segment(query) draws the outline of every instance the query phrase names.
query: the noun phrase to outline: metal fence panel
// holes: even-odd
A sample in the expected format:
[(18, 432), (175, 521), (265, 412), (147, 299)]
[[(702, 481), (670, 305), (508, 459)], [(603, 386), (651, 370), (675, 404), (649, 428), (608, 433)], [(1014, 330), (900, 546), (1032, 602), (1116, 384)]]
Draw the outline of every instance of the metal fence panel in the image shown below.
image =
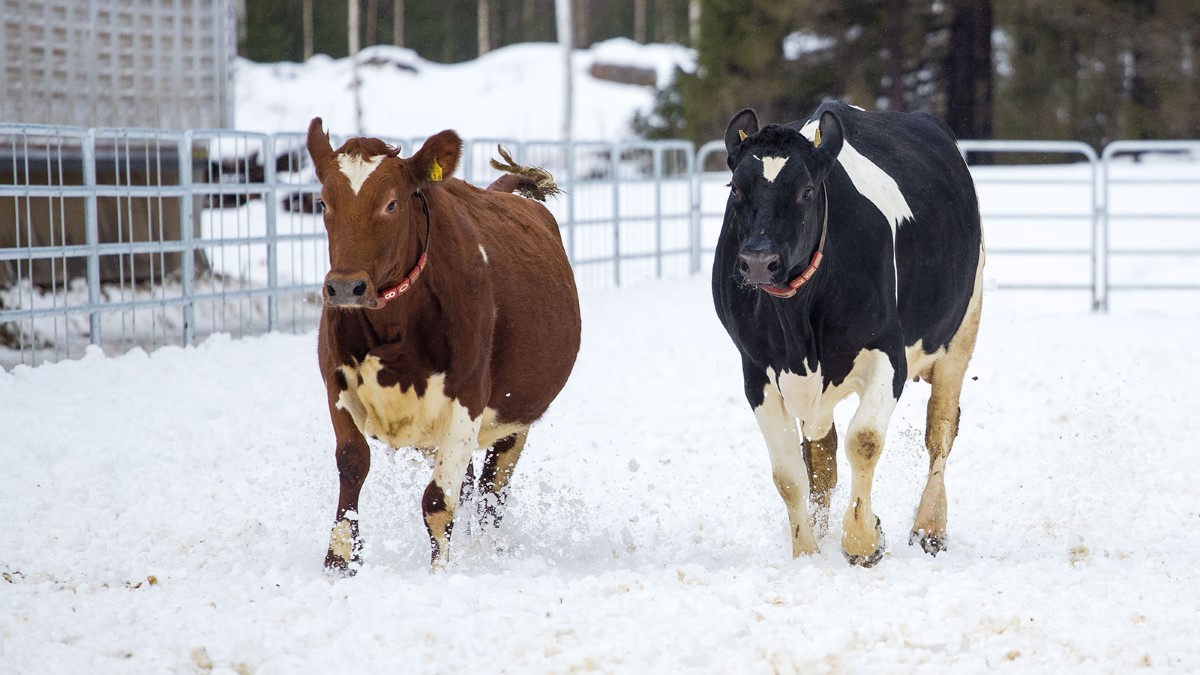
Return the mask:
[(1101, 154), (1104, 216), (1102, 273), (1104, 278), (1101, 306), (1107, 310), (1115, 294), (1118, 302), (1127, 298), (1137, 298), (1140, 307), (1150, 305), (1169, 312), (1181, 306), (1188, 310), (1200, 309), (1200, 239), (1200, 163), (1200, 141), (1117, 141), (1106, 146)]
[(1097, 153), (1086, 143), (1065, 141), (967, 141), (959, 141), (960, 150), (968, 162), (974, 154), (986, 154), (992, 159), (1025, 158), (1033, 161), (1017, 165), (998, 163), (970, 166), (978, 195), (987, 251), (986, 275), (995, 289), (1043, 293), (1050, 291), (1078, 298), (1094, 310), (1101, 307), (1098, 231), (1100, 225), (1097, 192)]
[[(93, 344), (113, 353), (136, 347), (191, 344), (217, 333), (241, 336), (276, 330), (299, 332), (314, 329), (321, 310), (320, 284), (328, 267), (326, 236), (314, 199), (320, 188), (308, 159), (304, 133), (262, 134), (220, 130), (97, 129), (0, 123), (0, 367), (77, 357)], [(1200, 250), (1200, 205), (1171, 212), (1155, 205), (1176, 190), (1194, 191), (1200, 180), (1200, 142), (1113, 143), (1100, 158), (1083, 143), (963, 141), (963, 156), (1056, 158), (1058, 163), (1016, 169), (1003, 165), (974, 166), (988, 246), (988, 274), (994, 288), (1043, 295), (1049, 291), (1086, 298), (1094, 309), (1106, 309), (1110, 292), (1200, 292), (1198, 265), (1156, 265), (1165, 258), (1194, 261)], [(466, 142), (458, 174), (483, 187), (500, 174), (487, 165), (501, 143), (519, 163), (549, 169), (565, 193), (546, 204), (558, 220), (580, 287), (604, 287), (696, 273), (709, 267), (722, 224), (728, 179), (723, 141), (709, 142), (697, 150), (689, 142), (522, 142), (483, 139)], [(1176, 153), (1189, 163), (1162, 171), (1163, 153)], [(408, 157), (425, 139), (391, 140)], [(1152, 155), (1160, 160), (1148, 163), (1128, 159)]]

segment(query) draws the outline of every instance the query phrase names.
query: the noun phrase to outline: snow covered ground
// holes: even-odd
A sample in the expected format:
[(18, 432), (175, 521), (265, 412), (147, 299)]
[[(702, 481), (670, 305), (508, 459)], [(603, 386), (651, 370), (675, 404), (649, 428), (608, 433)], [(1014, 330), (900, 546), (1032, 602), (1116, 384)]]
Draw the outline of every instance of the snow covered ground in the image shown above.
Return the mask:
[[(742, 394), (736, 353), (712, 313), (706, 276), (583, 293), (584, 343), (573, 379), (529, 440), (502, 528), (492, 532), (459, 522), (447, 571), (431, 575), (419, 501), (430, 472), (411, 452), (376, 448), (362, 503), (366, 566), (353, 580), (330, 580), (321, 568), (337, 494), (332, 437), (316, 367), (314, 334), (209, 339), (197, 348), (139, 351), (0, 372), (0, 624), (0, 673), (629, 672), (1192, 672), (1200, 670), (1200, 489), (1196, 488), (1200, 362), (1189, 356), (1200, 326), (1200, 302), (1155, 291), (1153, 308), (1126, 292), (1113, 315), (1089, 314), (1086, 293), (1059, 303), (1048, 294), (995, 291), (1010, 278), (1087, 277), (1088, 260), (993, 259), (979, 344), (964, 391), (962, 430), (948, 468), (951, 549), (933, 559), (905, 543), (924, 478), (923, 409), (929, 386), (911, 383), (894, 418), (876, 481), (875, 505), (892, 546), (874, 569), (849, 568), (840, 554), (838, 520), (816, 556), (792, 560), (783, 505), (771, 482), (767, 453)], [(481, 59), (490, 74), (417, 61), (412, 54), (381, 49), (382, 64), (367, 70), (366, 131), (413, 137), (454, 126), (467, 137), (553, 138), (560, 125), (551, 82), (531, 77), (558, 62), (554, 45), (523, 45)], [(313, 115), (348, 130), (347, 64), (318, 58), (308, 64), (238, 65), (239, 129), (301, 131)], [(632, 108), (650, 104), (649, 90), (585, 81), (576, 106), (576, 136), (620, 139)], [(989, 226), (989, 246), (1017, 246), (1031, 238), (1076, 250), (1091, 234), (1073, 221)], [(1123, 246), (1192, 246), (1193, 230), (1125, 217), (1112, 235)], [(985, 211), (1025, 202), (1038, 209), (1080, 201), (1073, 192), (981, 187)], [(619, 41), (599, 46), (608, 62), (661, 68), (676, 56), (643, 53)], [(1195, 274), (1186, 261), (1117, 261), (1113, 275)], [(1194, 204), (1178, 190), (1152, 198), (1155, 208)], [(580, 51), (574, 66), (581, 73), (597, 54)], [(835, 492), (834, 509), (846, 508), (848, 485)], [(437, 77), (417, 82), (401, 62)]]
[[(817, 556), (791, 560), (784, 508), (771, 483), (767, 455), (742, 395), (736, 355), (711, 311), (705, 278), (583, 293), (585, 341), (573, 379), (532, 437), (516, 476), (508, 517), (497, 532), (459, 526), (448, 571), (431, 575), (418, 501), (430, 472), (411, 452), (376, 449), (362, 504), (366, 566), (355, 579), (331, 580), (320, 569), (337, 492), (331, 436), (315, 366), (313, 334), (209, 341), (198, 347), (91, 357), (0, 374), (0, 428), (4, 429), (0, 535), (0, 673), (217, 672), (822, 672), (1195, 672), (1200, 666), (1200, 507), (1196, 459), (1199, 362), (1188, 357), (1200, 317), (1034, 316), (1000, 310), (987, 314), (963, 398), (963, 425), (948, 474), (952, 538), (950, 550), (932, 559), (904, 542), (926, 469), (922, 423), (927, 384), (910, 384), (894, 419), (876, 481), (876, 506), (891, 544), (887, 557), (873, 570), (848, 567), (840, 554), (836, 526)], [(837, 489), (834, 508), (846, 507), (846, 484)]]

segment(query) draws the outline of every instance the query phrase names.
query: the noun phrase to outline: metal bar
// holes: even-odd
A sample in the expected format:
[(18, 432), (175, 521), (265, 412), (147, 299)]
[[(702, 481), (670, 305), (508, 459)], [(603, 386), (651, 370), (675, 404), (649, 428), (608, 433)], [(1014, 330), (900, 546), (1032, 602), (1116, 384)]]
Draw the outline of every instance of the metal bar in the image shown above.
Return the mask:
[(613, 251), (612, 256), (614, 285), (619, 288), (621, 284), (621, 276), (620, 272), (621, 264), (620, 233), (620, 163), (620, 146), (616, 144), (610, 144), (610, 168), (612, 183), (612, 203)]
[[(99, 247), (97, 194), (85, 195), (85, 241), (90, 250), (87, 256), (86, 275), (89, 307), (94, 308), (100, 303), (100, 254)], [(83, 181), (85, 186), (95, 188), (97, 181), (94, 153), (95, 149), (95, 131), (88, 131), (86, 140), (83, 145), (82, 159), (83, 163)], [(93, 309), (89, 317), (90, 344), (100, 345), (102, 340), (100, 314)]]
[(277, 207), (278, 201), (276, 190), (275, 165), (276, 152), (272, 137), (267, 137), (263, 143), (264, 183), (271, 186), (264, 198), (266, 202), (266, 224), (268, 289), (272, 292), (268, 296), (268, 331), (275, 331), (278, 326), (278, 298), (274, 291), (278, 285), (278, 273)]
[(1131, 284), (1112, 283), (1109, 287), (1117, 290), (1160, 291), (1187, 291), (1200, 290), (1200, 283), (1192, 284)]
[[(195, 259), (196, 247), (193, 239), (195, 223), (194, 199), (186, 189), (180, 200), (180, 243), (182, 248), (180, 273), (181, 281), (181, 295), (187, 301), (183, 306), (183, 326), (181, 340), (184, 347), (189, 346), (194, 342), (195, 332), (195, 304), (194, 299)], [(191, 153), (194, 146), (194, 134), (190, 131), (185, 133), (179, 155), (179, 185), (184, 188), (189, 188), (194, 180), (192, 168)]]
[(657, 278), (662, 278), (662, 193), (663, 171), (663, 144), (655, 144), (652, 149), (653, 154), (654, 198), (655, 250), (656, 254), (655, 269)]

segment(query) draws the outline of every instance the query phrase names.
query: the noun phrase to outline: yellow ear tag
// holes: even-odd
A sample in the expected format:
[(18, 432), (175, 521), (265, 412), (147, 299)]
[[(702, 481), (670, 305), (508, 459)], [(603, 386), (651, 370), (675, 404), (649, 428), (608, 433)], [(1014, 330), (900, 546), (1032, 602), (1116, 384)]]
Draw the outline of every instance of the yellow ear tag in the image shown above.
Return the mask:
[(748, 137), (746, 133), (742, 130), (739, 129), (738, 133), (739, 135), (739, 139), (744, 142)]
[(815, 131), (815, 135), (813, 141), (813, 147), (819, 147), (821, 143), (821, 135), (820, 130), (818, 127)]
[(436, 182), (443, 180), (443, 173), (442, 168), (435, 158), (432, 163), (432, 167), (429, 175), (429, 179)]

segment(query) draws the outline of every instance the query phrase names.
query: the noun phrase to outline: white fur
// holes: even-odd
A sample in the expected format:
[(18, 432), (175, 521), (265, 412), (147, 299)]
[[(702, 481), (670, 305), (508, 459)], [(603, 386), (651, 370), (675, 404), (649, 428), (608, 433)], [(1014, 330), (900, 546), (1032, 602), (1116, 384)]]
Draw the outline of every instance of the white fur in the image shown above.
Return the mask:
[[(893, 241), (893, 270), (896, 283), (896, 296), (898, 297), (898, 274), (895, 262), (895, 251), (896, 231), (904, 220), (912, 220), (914, 216), (895, 180), (878, 166), (855, 149), (848, 141), (844, 140), (837, 159), (859, 192), (876, 206), (889, 222)], [(818, 120), (812, 120), (802, 128), (801, 133), (811, 140), (815, 137), (818, 126)]]
[(353, 191), (357, 195), (365, 181), (379, 165), (385, 155), (377, 155), (365, 160), (358, 156), (343, 154), (338, 155), (339, 170), (349, 179)]
[[(895, 180), (872, 161), (864, 156), (847, 141), (844, 141), (838, 159), (859, 192), (874, 204), (889, 221), (893, 231), (893, 240), (897, 228), (906, 220), (911, 220), (914, 216)], [(801, 130), (802, 134), (811, 140), (815, 137), (818, 121), (814, 120), (807, 123)]]
[(488, 254), (481, 243), (478, 248), (481, 254), (483, 261), (485, 264), (489, 262)]

